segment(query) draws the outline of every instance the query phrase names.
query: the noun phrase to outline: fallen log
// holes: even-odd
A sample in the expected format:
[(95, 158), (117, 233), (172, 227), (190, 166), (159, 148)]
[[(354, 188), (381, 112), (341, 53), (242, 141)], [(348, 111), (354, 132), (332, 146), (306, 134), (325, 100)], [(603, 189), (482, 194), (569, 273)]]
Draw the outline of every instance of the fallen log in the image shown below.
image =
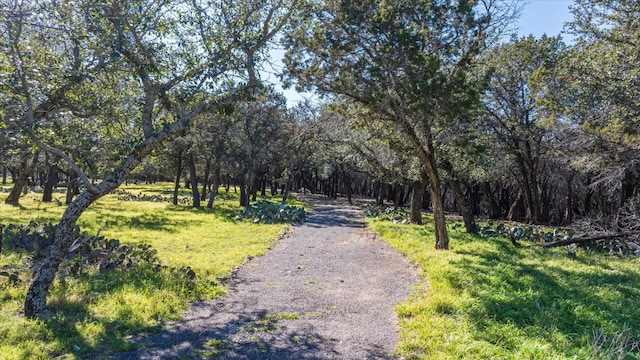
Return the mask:
[(629, 233), (605, 234), (596, 236), (586, 237), (574, 237), (566, 239), (555, 241), (537, 244), (532, 244), (527, 247), (538, 247), (549, 248), (563, 246), (567, 245), (584, 243), (596, 241), (601, 240), (607, 240), (620, 238), (632, 236), (640, 235), (640, 232), (633, 232)]

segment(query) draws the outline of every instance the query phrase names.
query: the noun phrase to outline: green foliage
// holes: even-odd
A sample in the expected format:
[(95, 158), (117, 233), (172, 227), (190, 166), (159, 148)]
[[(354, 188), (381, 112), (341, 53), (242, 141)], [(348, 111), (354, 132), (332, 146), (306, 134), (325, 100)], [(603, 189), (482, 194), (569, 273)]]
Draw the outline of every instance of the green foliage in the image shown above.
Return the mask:
[(395, 307), (399, 317), (400, 339), (397, 355), (409, 359), (632, 359), (640, 357), (640, 311), (636, 305), (640, 287), (640, 260), (607, 256), (594, 252), (579, 251), (576, 260), (571, 260), (564, 249), (516, 248), (502, 236), (490, 239), (464, 233), (461, 227), (450, 226), (451, 250), (445, 253), (432, 248), (433, 225), (422, 226), (399, 224), (369, 218), (368, 223), (386, 241), (409, 257), (420, 269), (424, 280), (413, 289), (411, 298)]
[(485, 224), (479, 226), (478, 229), (479, 234), (484, 237), (493, 237), (502, 236), (509, 239), (517, 241), (523, 240), (536, 243), (539, 242), (549, 242), (563, 240), (567, 240), (573, 237), (576, 233), (574, 230), (566, 229), (558, 229), (548, 230), (542, 227), (536, 226), (506, 225), (500, 222), (497, 223), (490, 221)]
[(283, 203), (277, 204), (267, 200), (261, 200), (240, 211), (237, 215), (237, 219), (244, 219), (253, 221), (253, 223), (262, 223), (266, 224), (283, 223), (295, 223), (303, 221), (306, 217), (306, 213), (303, 208), (294, 206), (287, 205)]
[[(142, 193), (142, 192), (137, 195), (131, 192), (124, 190), (120, 189), (116, 189), (111, 193), (118, 195), (118, 200), (123, 201), (139, 201), (162, 202), (173, 202), (173, 195), (167, 197), (161, 195), (163, 194), (173, 194), (173, 192), (165, 191), (160, 194), (151, 194), (151, 195)], [(183, 204), (189, 204), (192, 200), (191, 194), (187, 195), (183, 192), (179, 193), (181, 197), (178, 199), (178, 203)]]
[(33, 252), (33, 256), (37, 258), (44, 256), (43, 250), (47, 247), (52, 244), (55, 227), (49, 223), (41, 225), (34, 221), (30, 221), (28, 225), (22, 225), (10, 224), (5, 227), (3, 239), (8, 248), (14, 251)]
[(378, 206), (369, 206), (365, 208), (365, 216), (369, 218), (374, 218), (378, 220), (385, 221), (390, 221), (394, 223), (401, 223), (406, 224), (410, 223), (410, 214), (407, 210), (403, 209), (394, 209), (393, 207), (382, 205)]

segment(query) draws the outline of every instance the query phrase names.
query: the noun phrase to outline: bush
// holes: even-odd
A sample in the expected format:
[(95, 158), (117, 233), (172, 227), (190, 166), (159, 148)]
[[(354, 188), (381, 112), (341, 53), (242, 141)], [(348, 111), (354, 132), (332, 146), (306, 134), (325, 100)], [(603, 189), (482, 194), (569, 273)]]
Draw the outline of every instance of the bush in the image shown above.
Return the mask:
[(303, 208), (287, 205), (283, 203), (278, 204), (265, 200), (261, 200), (249, 206), (237, 214), (237, 219), (243, 219), (250, 220), (256, 223), (274, 224), (275, 223), (295, 223), (303, 221), (306, 217), (306, 213)]
[(410, 216), (409, 212), (403, 209), (395, 209), (389, 206), (382, 205), (380, 206), (370, 206), (365, 208), (365, 216), (371, 218), (376, 218), (385, 221), (389, 221), (395, 223), (402, 223), (406, 224), (410, 223)]
[[(61, 265), (61, 274), (73, 276), (79, 276), (84, 272), (93, 268), (101, 272), (120, 270), (128, 270), (135, 267), (151, 266), (157, 270), (164, 269), (168, 270), (170, 274), (183, 279), (188, 283), (193, 283), (196, 276), (195, 272), (189, 267), (183, 268), (168, 268), (162, 265), (157, 257), (157, 250), (150, 245), (145, 243), (133, 245), (122, 245), (118, 239), (108, 239), (98, 234), (92, 235), (85, 233), (81, 233), (79, 227), (75, 227), (75, 238)], [(41, 225), (33, 222), (26, 226), (10, 224), (5, 228), (3, 238), (9, 249), (15, 252), (25, 252), (30, 253), (29, 260), (31, 267), (37, 267), (39, 260), (46, 254), (46, 250), (53, 242), (55, 226), (49, 223)], [(8, 277), (10, 282), (16, 282), (18, 272), (12, 269), (3, 268), (0, 275)]]

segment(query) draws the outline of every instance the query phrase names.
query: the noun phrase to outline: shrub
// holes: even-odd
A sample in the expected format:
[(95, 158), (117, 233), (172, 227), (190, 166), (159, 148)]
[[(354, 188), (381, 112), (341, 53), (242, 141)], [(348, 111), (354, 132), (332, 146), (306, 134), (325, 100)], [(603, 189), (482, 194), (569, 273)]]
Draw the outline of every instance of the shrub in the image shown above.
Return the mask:
[(237, 214), (237, 219), (245, 219), (253, 221), (255, 223), (264, 223), (268, 224), (281, 223), (295, 223), (303, 221), (306, 217), (306, 213), (303, 208), (287, 205), (283, 203), (278, 204), (265, 200), (261, 200), (251, 205), (246, 208)]

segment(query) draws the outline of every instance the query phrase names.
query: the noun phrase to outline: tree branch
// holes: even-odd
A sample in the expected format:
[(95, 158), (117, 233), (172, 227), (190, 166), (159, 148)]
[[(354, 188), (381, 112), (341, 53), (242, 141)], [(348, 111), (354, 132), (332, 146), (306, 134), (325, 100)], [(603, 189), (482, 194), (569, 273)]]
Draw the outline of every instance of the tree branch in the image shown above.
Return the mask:
[(534, 244), (526, 247), (535, 247), (550, 248), (574, 244), (578, 244), (596, 241), (601, 240), (608, 240), (626, 237), (640, 235), (640, 232), (627, 232), (629, 233), (605, 234), (596, 236), (588, 237), (582, 237), (572, 238), (549, 242), (538, 244)]

